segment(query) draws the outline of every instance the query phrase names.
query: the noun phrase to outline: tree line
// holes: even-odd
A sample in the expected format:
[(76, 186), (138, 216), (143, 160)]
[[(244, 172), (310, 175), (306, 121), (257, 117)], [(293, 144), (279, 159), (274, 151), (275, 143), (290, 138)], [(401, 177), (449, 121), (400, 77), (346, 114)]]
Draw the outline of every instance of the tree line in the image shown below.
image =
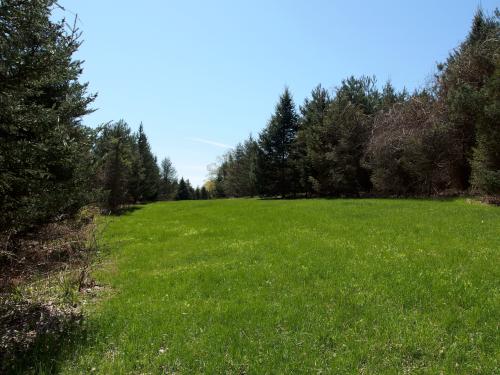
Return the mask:
[(176, 170), (169, 158), (163, 159), (159, 166), (156, 158), (151, 151), (148, 139), (141, 123), (137, 133), (133, 133), (125, 121), (121, 120), (117, 122), (111, 122), (99, 127), (95, 132), (95, 139), (93, 152), (96, 162), (96, 172), (95, 176), (96, 186), (99, 186), (100, 202), (110, 209), (115, 210), (127, 203), (149, 202), (161, 200), (209, 199), (209, 194), (205, 187), (194, 189), (189, 181), (182, 178), (178, 180)]
[(264, 196), (358, 196), (367, 194), (385, 196), (426, 196), (467, 192), (488, 195), (500, 195), (500, 14), (497, 9), (491, 17), (478, 10), (468, 36), (449, 56), (445, 62), (438, 65), (438, 72), (431, 84), (410, 94), (406, 90), (398, 91), (388, 82), (379, 90), (374, 77), (346, 78), (332, 93), (319, 85), (297, 110), (288, 87), (284, 90), (268, 123), (255, 140), (252, 136), (224, 155), (211, 176), (217, 197)]
[(500, 96), (499, 11), (490, 17), (478, 11), (467, 39), (442, 63), (432, 85), (410, 94), (404, 90), (399, 92), (389, 83), (379, 90), (373, 77), (347, 78), (332, 93), (319, 85), (297, 110), (289, 89), (284, 91), (269, 122), (256, 139), (250, 137), (224, 156), (210, 178), (209, 187), (195, 188), (184, 178), (178, 179), (174, 166), (168, 158), (158, 163), (152, 152), (142, 124), (134, 133), (125, 121), (110, 122), (94, 129), (83, 125), (82, 118), (93, 111), (91, 106), (96, 96), (88, 91), (88, 84), (80, 82), (83, 62), (73, 57), (80, 45), (80, 30), (65, 20), (55, 21), (51, 14), (58, 5), (55, 0), (2, 0), (0, 7), (0, 233), (14, 233), (28, 229), (38, 224), (74, 215), (85, 205), (92, 202), (115, 212), (123, 204), (167, 199), (207, 199), (211, 197), (268, 196), (357, 196), (374, 193), (387, 196), (431, 195), (466, 191), (497, 196), (500, 191)]
[(208, 199), (207, 189), (193, 188), (187, 179), (178, 181), (174, 166), (167, 157), (158, 166), (141, 123), (138, 132), (132, 132), (126, 121), (111, 122), (94, 129), (82, 125), (82, 117), (92, 112), (91, 105), (97, 96), (88, 92), (88, 85), (79, 81), (82, 70), (82, 61), (73, 58), (80, 45), (80, 31), (66, 20), (54, 21), (51, 16), (58, 5), (55, 0), (2, 0), (0, 6), (0, 233), (13, 233), (29, 229), (38, 224), (71, 216), (88, 203), (99, 203), (102, 207), (115, 211), (123, 204), (152, 201), (160, 199)]

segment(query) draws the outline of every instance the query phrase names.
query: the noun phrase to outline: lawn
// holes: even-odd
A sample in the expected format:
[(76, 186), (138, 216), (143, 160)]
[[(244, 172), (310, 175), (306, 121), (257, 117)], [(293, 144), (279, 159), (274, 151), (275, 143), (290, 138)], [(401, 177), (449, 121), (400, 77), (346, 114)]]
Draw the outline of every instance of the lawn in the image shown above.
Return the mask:
[(220, 374), (332, 373), (393, 374), (409, 373), (500, 374), (500, 209), (462, 200), (272, 200), (238, 199), (229, 200), (166, 202), (142, 206), (122, 216), (110, 218), (102, 238), (107, 254), (95, 278), (109, 289), (98, 302), (87, 304), (86, 336), (60, 361), (58, 371), (65, 374), (93, 373), (98, 374)]

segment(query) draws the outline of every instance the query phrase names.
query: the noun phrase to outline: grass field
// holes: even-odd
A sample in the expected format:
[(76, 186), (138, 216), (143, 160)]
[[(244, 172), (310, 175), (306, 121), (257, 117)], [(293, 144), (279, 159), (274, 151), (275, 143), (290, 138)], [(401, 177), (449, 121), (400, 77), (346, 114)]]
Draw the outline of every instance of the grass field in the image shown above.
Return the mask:
[(146, 205), (123, 216), (110, 219), (103, 240), (110, 252), (96, 278), (111, 291), (96, 304), (88, 306), (87, 335), (59, 364), (60, 373), (137, 374), (180, 373), (230, 374), (323, 373), (399, 374), (403, 373), (500, 374), (500, 209), (460, 200), (446, 201), (405, 200), (240, 200), (169, 202)]

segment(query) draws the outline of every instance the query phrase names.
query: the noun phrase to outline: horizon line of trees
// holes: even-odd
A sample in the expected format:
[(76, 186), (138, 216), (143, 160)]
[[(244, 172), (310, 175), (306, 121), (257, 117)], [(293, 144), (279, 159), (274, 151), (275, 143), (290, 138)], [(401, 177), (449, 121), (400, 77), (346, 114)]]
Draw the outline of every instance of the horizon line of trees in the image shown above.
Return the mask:
[(500, 193), (500, 46), (498, 9), (492, 17), (478, 11), (467, 39), (441, 64), (433, 86), (413, 93), (398, 92), (388, 83), (379, 91), (372, 77), (348, 78), (332, 93), (318, 86), (297, 110), (288, 88), (283, 93), (269, 122), (257, 139), (250, 138), (225, 155), (205, 187), (193, 188), (188, 180), (178, 179), (171, 161), (167, 158), (158, 165), (142, 126), (134, 133), (123, 120), (92, 129), (82, 124), (82, 118), (93, 111), (90, 107), (96, 96), (87, 92), (88, 84), (79, 82), (83, 62), (73, 58), (80, 45), (80, 31), (63, 20), (56, 21), (50, 16), (57, 5), (55, 0), (2, 0), (0, 4), (0, 211), (0, 236), (10, 236), (42, 223), (73, 216), (85, 205), (95, 202), (115, 212), (122, 204), (168, 199), (204, 199), (230, 196), (357, 196), (369, 193), (404, 196), (441, 194), (450, 191), (470, 191), (496, 195)]
[(398, 92), (389, 81), (380, 91), (374, 77), (347, 78), (331, 93), (319, 85), (297, 110), (289, 89), (285, 88), (268, 123), (256, 140), (251, 136), (224, 155), (212, 173), (211, 179), (216, 197), (273, 196), (359, 196), (368, 194), (386, 196), (428, 196), (446, 194), (468, 193), (498, 196), (500, 192), (500, 13), (497, 8), (492, 16), (486, 16), (480, 8), (474, 17), (471, 29), (464, 42), (452, 52), (444, 63), (438, 65), (438, 71), (432, 84), (411, 94), (404, 90)]

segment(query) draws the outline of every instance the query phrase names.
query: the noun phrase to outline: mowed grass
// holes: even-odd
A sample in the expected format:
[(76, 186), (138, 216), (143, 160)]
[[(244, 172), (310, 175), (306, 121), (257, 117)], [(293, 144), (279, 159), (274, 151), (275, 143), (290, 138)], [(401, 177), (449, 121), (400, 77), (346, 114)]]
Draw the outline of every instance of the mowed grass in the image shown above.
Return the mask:
[(110, 252), (108, 260), (95, 277), (110, 288), (109, 295), (88, 308), (87, 336), (59, 368), (62, 373), (135, 374), (233, 374), (328, 373), (397, 374), (406, 373), (489, 374), (500, 373), (500, 209), (466, 201), (386, 200), (240, 200), (225, 200), (157, 203), (144, 206), (126, 215), (110, 219), (103, 238)]

